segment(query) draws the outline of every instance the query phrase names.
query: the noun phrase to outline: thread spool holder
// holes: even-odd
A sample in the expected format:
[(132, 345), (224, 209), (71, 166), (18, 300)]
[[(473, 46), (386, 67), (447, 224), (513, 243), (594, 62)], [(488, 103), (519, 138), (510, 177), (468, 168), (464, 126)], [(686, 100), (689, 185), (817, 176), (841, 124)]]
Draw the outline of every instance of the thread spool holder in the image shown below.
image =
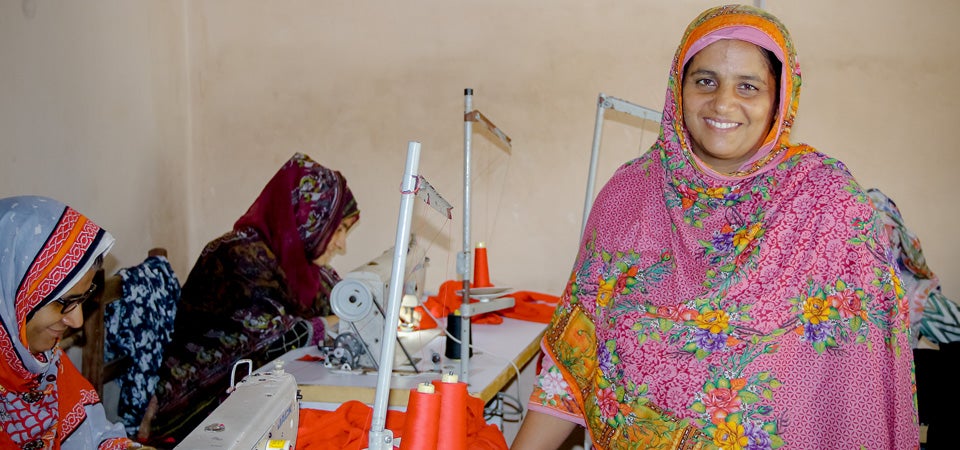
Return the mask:
[[(457, 269), (463, 280), (462, 300), (460, 308), (461, 331), (459, 339), (461, 343), (470, 343), (471, 317), (478, 314), (477, 308), (470, 303), (471, 296), (470, 292), (473, 275), (472, 261), (471, 216), (471, 147), (474, 121), (483, 126), (503, 144), (503, 149), (509, 153), (512, 146), (510, 137), (505, 134), (481, 113), (472, 107), (473, 89), (467, 87), (464, 91), (464, 144), (463, 207), (463, 250), (457, 257)], [(459, 380), (469, 385), (469, 351), (461, 348), (461, 354), (466, 356), (460, 359), (460, 369)], [(509, 307), (503, 302), (485, 302), (490, 305), (483, 308), (503, 305), (498, 308), (489, 310), (485, 312), (512, 307), (513, 300), (511, 297)]]
[(406, 258), (405, 253), (409, 243), (413, 208), (418, 182), (418, 172), (421, 144), (412, 140), (408, 145), (406, 164), (401, 184), (401, 200), (395, 244), (383, 338), (384, 345), (381, 352), (373, 414), (368, 439), (368, 450), (393, 450), (393, 432), (386, 427), (386, 418), (396, 343)]

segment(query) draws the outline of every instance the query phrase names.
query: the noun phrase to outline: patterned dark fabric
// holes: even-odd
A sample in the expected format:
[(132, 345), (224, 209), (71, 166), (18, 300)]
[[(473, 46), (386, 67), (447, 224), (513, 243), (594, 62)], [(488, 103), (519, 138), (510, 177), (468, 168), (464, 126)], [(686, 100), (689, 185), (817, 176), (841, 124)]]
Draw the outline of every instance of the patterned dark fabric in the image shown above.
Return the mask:
[(106, 362), (129, 356), (133, 364), (116, 380), (120, 388), (120, 393), (117, 414), (126, 427), (128, 434), (135, 436), (148, 403), (154, 393), (158, 379), (158, 370), (162, 363), (164, 347), (172, 340), (174, 320), (181, 289), (178, 280), (166, 258), (161, 256), (153, 256), (136, 266), (119, 270), (122, 281), (122, 299), (107, 305), (104, 318), (106, 333), (104, 353)]

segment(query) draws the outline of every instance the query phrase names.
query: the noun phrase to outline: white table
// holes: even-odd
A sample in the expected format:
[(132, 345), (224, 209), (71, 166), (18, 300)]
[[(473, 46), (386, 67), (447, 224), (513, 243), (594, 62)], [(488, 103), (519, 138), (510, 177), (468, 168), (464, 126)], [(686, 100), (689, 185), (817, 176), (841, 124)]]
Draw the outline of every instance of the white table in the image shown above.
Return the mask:
[[(503, 323), (498, 325), (472, 324), (472, 335), (474, 352), (469, 365), (469, 391), (478, 395), (487, 403), (517, 375), (511, 361), (520, 369), (539, 352), (540, 341), (547, 325), (504, 317)], [(281, 361), (285, 371), (294, 375), (305, 403), (331, 404), (336, 405), (352, 400), (373, 404), (376, 392), (377, 375), (376, 371), (350, 372), (326, 368), (319, 362), (298, 360), (305, 355), (320, 356), (321, 352), (315, 347), (293, 350), (263, 367), (268, 371)], [(441, 334), (415, 355), (423, 358), (418, 365), (422, 373), (414, 374), (410, 366), (395, 367), (388, 404), (395, 407), (406, 407), (409, 391), (422, 382), (429, 382), (448, 372), (458, 373), (460, 368), (459, 360), (450, 360), (443, 356), (446, 339)], [(441, 361), (435, 365), (429, 356), (436, 351), (441, 357)], [(445, 327), (442, 320), (438, 326)]]

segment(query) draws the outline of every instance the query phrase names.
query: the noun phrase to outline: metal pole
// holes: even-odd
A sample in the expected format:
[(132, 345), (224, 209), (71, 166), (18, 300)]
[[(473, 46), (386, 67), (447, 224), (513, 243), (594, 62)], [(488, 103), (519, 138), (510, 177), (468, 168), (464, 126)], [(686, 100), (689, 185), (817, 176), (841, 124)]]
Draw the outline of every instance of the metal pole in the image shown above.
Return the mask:
[(406, 165), (401, 186), (401, 202), (398, 220), (388, 298), (388, 304), (385, 319), (374, 407), (369, 434), (368, 450), (393, 450), (393, 434), (385, 426), (394, 358), (397, 342), (397, 330), (398, 326), (406, 258), (406, 251), (409, 244), (412, 214), (416, 194), (420, 148), (420, 142), (411, 141), (408, 145)]
[(596, 115), (594, 136), (592, 146), (588, 176), (583, 214), (581, 226), (581, 238), (585, 228), (592, 204), (593, 199), (598, 159), (603, 125), (605, 96), (602, 92), (598, 98)]
[[(464, 201), (463, 224), (463, 256), (464, 260), (462, 265), (464, 269), (463, 277), (462, 305), (468, 305), (470, 301), (470, 286), (473, 276), (472, 263), (472, 245), (470, 229), (471, 225), (471, 153), (472, 121), (466, 119), (466, 115), (472, 111), (472, 102), (473, 88), (467, 88), (464, 92), (465, 99), (464, 142)], [(460, 334), (460, 356), (461, 364), (459, 380), (469, 385), (469, 360), (470, 326), (471, 320), (468, 315), (460, 314), (461, 323)]]

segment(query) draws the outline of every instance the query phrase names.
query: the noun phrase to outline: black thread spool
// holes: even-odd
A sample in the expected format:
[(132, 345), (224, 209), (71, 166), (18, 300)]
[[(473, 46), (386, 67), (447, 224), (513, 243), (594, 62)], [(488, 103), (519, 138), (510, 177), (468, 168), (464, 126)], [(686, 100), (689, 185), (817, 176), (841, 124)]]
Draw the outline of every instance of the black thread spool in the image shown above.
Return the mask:
[[(449, 359), (457, 360), (461, 359), (461, 345), (450, 337), (451, 335), (459, 340), (461, 335), (462, 323), (462, 319), (458, 312), (452, 313), (447, 316), (447, 329), (448, 335), (446, 339), (445, 356)], [(473, 357), (473, 349), (469, 347), (469, 356)], [(468, 344), (472, 343), (472, 324), (471, 326), (470, 341)]]

